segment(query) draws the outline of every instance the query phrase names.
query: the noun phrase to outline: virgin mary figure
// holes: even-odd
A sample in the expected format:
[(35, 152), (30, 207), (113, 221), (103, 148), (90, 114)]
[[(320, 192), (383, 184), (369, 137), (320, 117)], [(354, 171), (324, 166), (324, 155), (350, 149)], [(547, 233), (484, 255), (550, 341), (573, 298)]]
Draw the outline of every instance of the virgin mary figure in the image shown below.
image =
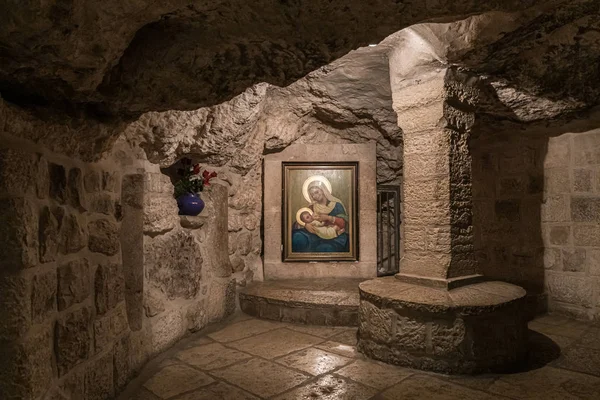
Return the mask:
[[(297, 212), (297, 220), (292, 227), (292, 252), (313, 252), (317, 253), (349, 252), (349, 219), (346, 209), (341, 200), (331, 194), (331, 186), (327, 178), (318, 175), (309, 177), (303, 184), (303, 195), (310, 204)], [(327, 235), (321, 233), (324, 227), (330, 227), (329, 232), (337, 232)]]

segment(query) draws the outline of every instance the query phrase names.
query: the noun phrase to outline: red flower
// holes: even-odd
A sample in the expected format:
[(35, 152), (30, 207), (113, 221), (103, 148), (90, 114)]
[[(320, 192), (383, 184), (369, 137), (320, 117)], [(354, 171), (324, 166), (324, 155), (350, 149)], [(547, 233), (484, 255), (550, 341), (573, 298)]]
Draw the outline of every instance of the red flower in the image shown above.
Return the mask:
[(197, 174), (199, 173), (201, 168), (200, 165), (201, 164), (195, 164), (193, 167), (193, 174)]
[(203, 170), (202, 176), (204, 181), (204, 185), (210, 185), (210, 179), (211, 179), (217, 176), (217, 174), (214, 170), (212, 173), (209, 173), (206, 169), (204, 172)]

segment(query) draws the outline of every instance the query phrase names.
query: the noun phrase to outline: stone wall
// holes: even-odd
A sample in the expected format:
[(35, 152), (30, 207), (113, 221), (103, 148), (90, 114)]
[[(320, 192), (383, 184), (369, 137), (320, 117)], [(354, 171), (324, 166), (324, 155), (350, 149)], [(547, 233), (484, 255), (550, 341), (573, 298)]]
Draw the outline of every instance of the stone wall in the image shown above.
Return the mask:
[(57, 154), (29, 142), (17, 141), (5, 131), (0, 134), (3, 143), (0, 149), (0, 199), (1, 205), (0, 252), (0, 348), (2, 363), (0, 370), (0, 397), (4, 399), (37, 399), (49, 391), (60, 399), (59, 394), (82, 399), (109, 398), (127, 382), (132, 372), (130, 357), (132, 339), (128, 326), (125, 299), (125, 283), (122, 269), (119, 230), (121, 217), (120, 188), (121, 175), (117, 167), (108, 162), (86, 163)]
[(600, 131), (577, 132), (564, 129), (551, 137), (542, 129), (530, 128), (531, 132), (499, 132), (495, 135), (483, 135), (473, 142), (474, 201), (476, 226), (476, 244), (482, 267), (486, 275), (516, 283), (534, 292), (546, 291), (550, 310), (585, 319), (600, 319)]
[[(31, 141), (15, 137), (15, 132), (33, 128), (60, 131), (52, 122), (38, 120), (2, 102), (0, 141), (0, 351), (0, 399), (110, 399), (121, 390), (148, 358), (163, 350), (189, 332), (197, 330), (231, 313), (235, 307), (235, 286), (227, 258), (227, 189), (216, 184), (205, 194), (206, 216), (195, 219), (179, 218), (171, 182), (157, 167), (144, 160), (143, 151), (134, 144), (118, 139), (110, 152), (92, 157), (88, 150), (82, 158), (50, 150), (43, 141)], [(83, 133), (62, 126), (66, 142)]]

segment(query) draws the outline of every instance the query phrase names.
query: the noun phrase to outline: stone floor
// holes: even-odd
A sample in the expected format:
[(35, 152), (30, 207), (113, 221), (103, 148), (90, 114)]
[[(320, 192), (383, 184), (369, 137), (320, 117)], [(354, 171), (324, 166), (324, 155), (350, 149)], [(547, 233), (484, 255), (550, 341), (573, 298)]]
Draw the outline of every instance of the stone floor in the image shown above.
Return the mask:
[(600, 399), (600, 328), (557, 316), (544, 316), (530, 322), (530, 360), (523, 370), (515, 373), (477, 376), (447, 376), (392, 366), (366, 359), (354, 350), (356, 328), (307, 326), (261, 320), (238, 314), (226, 322), (183, 340), (173, 348), (150, 362), (140, 375), (128, 387), (118, 400), (156, 400), (160, 399), (189, 400), (309, 399), (313, 400), (364, 399), (382, 400), (403, 399)]

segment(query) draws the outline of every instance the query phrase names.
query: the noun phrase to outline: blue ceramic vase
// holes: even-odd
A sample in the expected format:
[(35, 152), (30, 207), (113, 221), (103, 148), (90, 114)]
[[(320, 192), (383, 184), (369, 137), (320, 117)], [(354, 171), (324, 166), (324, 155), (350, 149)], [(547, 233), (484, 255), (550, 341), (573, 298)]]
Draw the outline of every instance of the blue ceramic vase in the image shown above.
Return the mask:
[(196, 194), (192, 193), (187, 193), (177, 198), (177, 202), (179, 209), (179, 215), (197, 216), (200, 212), (204, 209), (205, 205), (204, 201)]

